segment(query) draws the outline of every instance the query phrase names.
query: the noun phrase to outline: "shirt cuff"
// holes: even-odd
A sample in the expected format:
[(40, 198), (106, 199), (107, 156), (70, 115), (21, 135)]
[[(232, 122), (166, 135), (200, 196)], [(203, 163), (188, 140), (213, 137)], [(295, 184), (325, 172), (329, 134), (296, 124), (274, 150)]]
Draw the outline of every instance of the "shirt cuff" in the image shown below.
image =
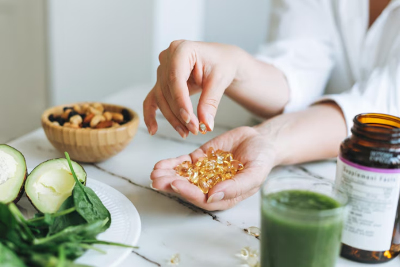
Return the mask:
[(341, 94), (327, 95), (322, 97), (313, 103), (314, 104), (323, 102), (332, 101), (336, 103), (341, 109), (345, 119), (347, 130), (347, 135), (350, 136), (351, 134), (351, 128), (353, 124), (353, 120), (355, 116), (362, 113), (366, 113), (371, 112), (371, 105), (362, 100), (360, 95), (358, 98), (356, 95), (349, 93), (343, 93)]
[(290, 92), (289, 99), (288, 103), (284, 107), (283, 113), (287, 113), (297, 111), (305, 108), (311, 104), (316, 98), (310, 98), (301, 88), (304, 83), (303, 79), (301, 74), (293, 68), (291, 63), (284, 58), (272, 58), (261, 55), (255, 55), (256, 59), (258, 60), (272, 65), (281, 71), (284, 75), (287, 81), (289, 88)]

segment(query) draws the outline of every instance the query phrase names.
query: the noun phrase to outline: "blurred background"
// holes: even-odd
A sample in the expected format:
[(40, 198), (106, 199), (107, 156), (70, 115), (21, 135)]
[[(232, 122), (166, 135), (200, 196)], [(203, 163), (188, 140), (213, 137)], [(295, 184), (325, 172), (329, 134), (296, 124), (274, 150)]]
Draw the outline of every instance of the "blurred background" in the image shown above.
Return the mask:
[(239, 46), (253, 54), (267, 37), (269, 0), (0, 0), (0, 143), (4, 143), (22, 135), (40, 126), (40, 114), (49, 106), (77, 101), (98, 101), (111, 94), (130, 87), (145, 86), (150, 90), (155, 81), (159, 53), (170, 45), (171, 41), (181, 39), (227, 43)]

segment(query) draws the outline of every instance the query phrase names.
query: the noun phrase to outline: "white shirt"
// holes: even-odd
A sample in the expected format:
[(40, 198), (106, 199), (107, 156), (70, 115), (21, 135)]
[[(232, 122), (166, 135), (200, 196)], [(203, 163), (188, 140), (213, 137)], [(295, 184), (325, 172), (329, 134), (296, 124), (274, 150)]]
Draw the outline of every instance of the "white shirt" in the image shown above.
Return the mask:
[(285, 74), (290, 90), (290, 99), (285, 108), (285, 112), (290, 112), (302, 109), (317, 101), (334, 100), (341, 108), (344, 114), (349, 134), (355, 115), (368, 112), (385, 113), (400, 116), (400, 0), (392, 0), (372, 26), (368, 30), (369, 16), (369, 0), (273, 0), (270, 29), (270, 41), (262, 47), (257, 58), (274, 65)]

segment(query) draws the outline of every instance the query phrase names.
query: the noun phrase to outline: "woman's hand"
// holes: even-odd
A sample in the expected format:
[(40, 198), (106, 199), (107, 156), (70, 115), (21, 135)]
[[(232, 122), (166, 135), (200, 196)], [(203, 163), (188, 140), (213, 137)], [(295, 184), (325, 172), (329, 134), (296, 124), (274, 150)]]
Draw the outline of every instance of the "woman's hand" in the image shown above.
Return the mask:
[[(184, 138), (188, 135), (188, 130), (194, 134), (198, 134), (199, 124), (199, 120), (205, 123), (209, 131), (212, 131), (214, 126), (214, 120), (220, 100), (226, 88), (230, 86), (237, 76), (238, 68), (242, 59), (247, 55), (244, 51), (237, 47), (229, 45), (213, 43), (196, 42), (180, 40), (172, 42), (168, 49), (161, 52), (159, 56), (160, 65), (157, 70), (157, 82), (146, 98), (143, 105), (144, 120), (151, 136), (157, 132), (156, 111), (159, 108), (165, 117), (178, 133)], [(198, 118), (194, 115), (192, 103), (189, 96), (201, 91), (202, 92), (197, 111)]]
[[(273, 166), (275, 165), (275, 153), (274, 149), (266, 137), (254, 128), (248, 127), (241, 127), (230, 131), (208, 142), (198, 149), (189, 155), (185, 155), (172, 159), (162, 160), (156, 164), (151, 175), (153, 189), (170, 192), (174, 192), (179, 194), (188, 201), (197, 206), (207, 210), (224, 210), (232, 207), (239, 202), (257, 192)], [(190, 183), (187, 179), (176, 174), (174, 168), (184, 161), (197, 162), (198, 158), (203, 157), (209, 147), (232, 152), (235, 158), (244, 164), (244, 169), (236, 174), (232, 179), (221, 182), (217, 184), (210, 190), (208, 194), (204, 194), (198, 187)]]

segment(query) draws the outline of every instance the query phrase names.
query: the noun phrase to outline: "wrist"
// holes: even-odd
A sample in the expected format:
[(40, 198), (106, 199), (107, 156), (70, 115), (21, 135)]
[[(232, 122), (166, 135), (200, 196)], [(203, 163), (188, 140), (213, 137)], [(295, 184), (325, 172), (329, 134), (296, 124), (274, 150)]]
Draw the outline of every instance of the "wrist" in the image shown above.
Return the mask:
[(226, 89), (226, 93), (229, 94), (229, 93), (241, 88), (245, 85), (247, 80), (251, 77), (251, 70), (252, 60), (255, 60), (254, 59), (249, 53), (242, 49), (238, 47), (233, 47), (234, 51), (234, 53), (232, 53), (232, 58), (234, 58), (234, 62), (231, 62), (234, 64), (235, 68), (234, 76), (232, 81), (228, 88)]
[(286, 120), (282, 120), (282, 116), (277, 116), (262, 123), (258, 125), (253, 127), (265, 140), (268, 140), (271, 153), (271, 156), (273, 160), (273, 167), (287, 164), (288, 160), (288, 153), (289, 149), (285, 145), (285, 138), (284, 136), (285, 132), (285, 128), (289, 128), (290, 122)]

